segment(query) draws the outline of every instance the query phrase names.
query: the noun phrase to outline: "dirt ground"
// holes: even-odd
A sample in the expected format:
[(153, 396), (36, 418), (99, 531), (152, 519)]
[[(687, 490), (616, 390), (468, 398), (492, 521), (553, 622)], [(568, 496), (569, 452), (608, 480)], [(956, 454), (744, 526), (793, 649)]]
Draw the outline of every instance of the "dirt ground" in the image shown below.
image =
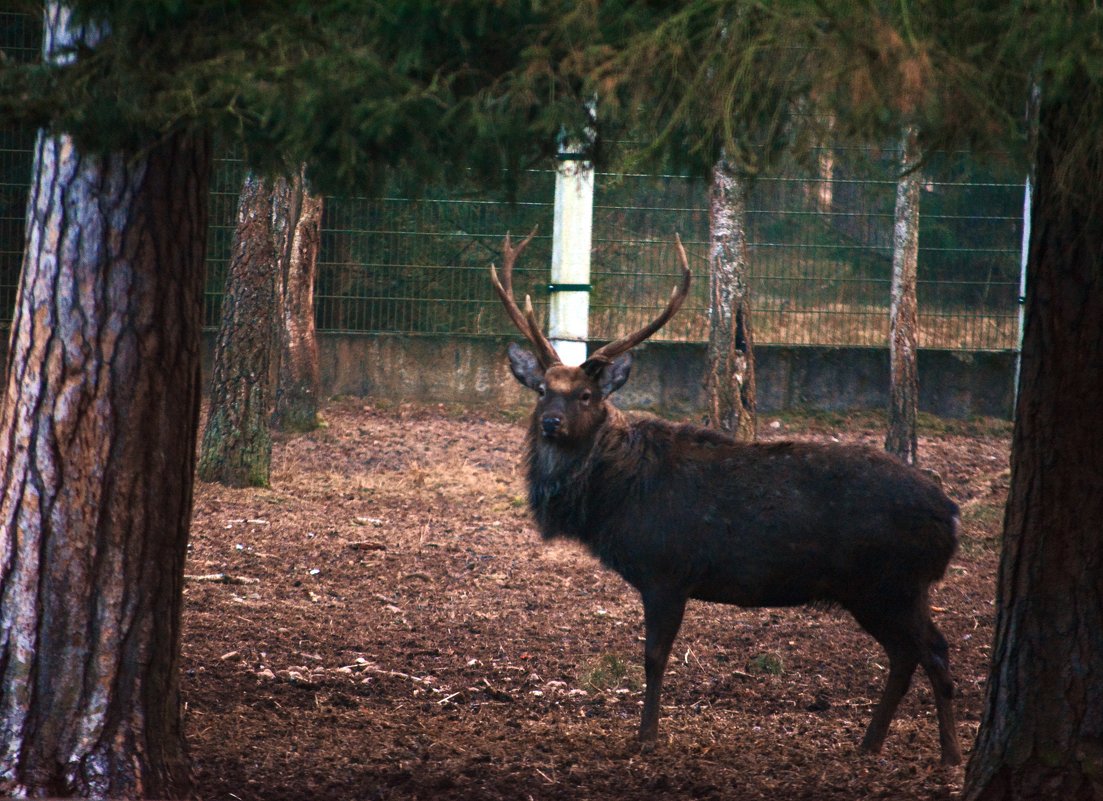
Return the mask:
[[(642, 613), (635, 591), (575, 545), (541, 543), (527, 515), (520, 469), (523, 423), (497, 412), (414, 406), (380, 408), (361, 399), (343, 399), (325, 408), (326, 429), (276, 441), (271, 489), (236, 490), (198, 485), (185, 603), (183, 658), (187, 735), (202, 799), (773, 799), (952, 798), (960, 788), (964, 770), (939, 767), (937, 728), (929, 686), (918, 673), (880, 756), (859, 755), (856, 749), (886, 675), (884, 652), (843, 612), (817, 609), (749, 610), (691, 602), (667, 672), (658, 748), (641, 755), (633, 740), (642, 701)], [(923, 464), (937, 471), (963, 510), (964, 544), (934, 595), (935, 620), (949, 639), (958, 689), (959, 733), (967, 752), (976, 734), (989, 655), (998, 533), (1006, 493), (1009, 435), (1006, 425), (930, 423), (920, 445)], [(821, 417), (760, 419), (761, 439), (829, 438), (880, 443), (883, 420)]]

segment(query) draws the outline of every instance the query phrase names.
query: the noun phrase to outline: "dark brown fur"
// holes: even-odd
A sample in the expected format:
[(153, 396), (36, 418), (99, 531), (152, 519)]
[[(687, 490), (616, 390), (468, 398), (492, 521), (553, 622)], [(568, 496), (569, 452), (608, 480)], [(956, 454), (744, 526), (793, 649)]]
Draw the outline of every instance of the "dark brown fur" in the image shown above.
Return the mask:
[(787, 606), (813, 603), (836, 604), (846, 609), (886, 648), (891, 674), (862, 744), (863, 750), (877, 752), (916, 667), (922, 664), (933, 686), (939, 719), (943, 763), (958, 764), (961, 756), (954, 725), (947, 643), (931, 621), (928, 601), (929, 585), (941, 578), (956, 547), (957, 507), (931, 479), (880, 451), (865, 447), (805, 443), (741, 444), (716, 431), (620, 412), (606, 398), (626, 381), (631, 360), (627, 354), (605, 364), (543, 367), (523, 349), (510, 347), (510, 360), (517, 379), (540, 394), (527, 434), (527, 472), (531, 510), (544, 537), (568, 537), (581, 542), (640, 592), (645, 609), (647, 690), (639, 737), (646, 742), (656, 738), (662, 675), (688, 599), (752, 606)]

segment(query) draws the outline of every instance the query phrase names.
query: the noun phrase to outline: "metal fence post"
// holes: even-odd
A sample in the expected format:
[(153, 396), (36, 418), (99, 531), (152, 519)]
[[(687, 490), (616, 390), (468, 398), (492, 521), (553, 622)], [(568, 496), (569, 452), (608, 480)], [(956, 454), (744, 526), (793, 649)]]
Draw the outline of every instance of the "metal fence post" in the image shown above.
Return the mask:
[(1024, 183), (1024, 194), (1019, 285), (1017, 301), (1017, 338), (1015, 354), (1015, 365), (1012, 410), (1017, 407), (1021, 369), (1023, 340), (1025, 323), (1025, 313), (1027, 274), (1031, 228), (1032, 188), (1032, 178), (1029, 174)]

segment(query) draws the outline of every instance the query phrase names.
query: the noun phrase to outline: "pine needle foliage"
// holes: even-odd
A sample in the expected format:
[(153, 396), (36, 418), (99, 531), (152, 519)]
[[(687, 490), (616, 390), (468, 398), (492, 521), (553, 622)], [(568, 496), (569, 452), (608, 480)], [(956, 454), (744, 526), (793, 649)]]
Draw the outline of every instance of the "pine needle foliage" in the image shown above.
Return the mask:
[(906, 126), (919, 128), (923, 153), (962, 148), (982, 153), (998, 152), (1023, 161), (1028, 138), (1024, 118), (1032, 85), (1039, 82), (1053, 98), (1084, 89), (1070, 84), (1070, 76), (1087, 74), (1094, 84), (1103, 79), (1103, 15), (1094, 4), (1085, 2), (970, 0), (776, 0), (692, 0), (675, 6), (653, 2), (628, 3), (622, 10), (627, 23), (607, 30), (605, 56), (586, 65), (590, 89), (601, 96), (602, 122), (632, 133), (632, 145), (622, 153), (629, 161), (659, 163), (705, 175), (722, 153), (752, 176), (782, 155), (802, 157), (823, 141), (869, 144), (895, 141)]
[[(239, 149), (254, 170), (283, 174), (305, 161), (322, 191), (366, 190), (385, 173), (399, 171), (406, 181), (451, 180), (470, 170), (480, 182), (516, 179), (517, 171), (551, 155), (558, 135), (579, 138), (591, 123), (584, 105), (598, 100), (596, 159), (605, 166), (633, 167), (658, 164), (705, 176), (722, 155), (751, 176), (783, 157), (802, 157), (825, 141), (869, 144), (895, 141), (904, 127), (917, 126), (923, 153), (956, 149), (1005, 154), (1025, 165), (1027, 102), (1036, 84), (1053, 100), (1093, 96), (1103, 78), (1103, 12), (1090, 2), (1035, 0), (770, 0), (691, 0), (676, 4), (646, 0), (287, 0), (71, 0), (75, 13), (109, 33), (97, 45), (59, 63), (28, 65), (0, 59), (0, 114), (8, 121), (72, 132), (84, 147), (138, 149), (177, 130), (202, 130)], [(1086, 135), (1103, 113), (1092, 100), (1084, 105), (1085, 154), (1103, 137)]]
[(278, 2), (271, 0), (71, 0), (75, 17), (106, 32), (97, 45), (34, 66), (0, 61), (0, 114), (9, 121), (71, 133), (84, 149), (137, 151), (180, 130), (202, 131), (241, 151), (251, 168), (270, 174), (285, 173), (303, 161), (311, 165), (311, 179), (321, 190), (359, 190), (371, 185), (388, 169), (399, 169), (414, 179), (442, 178), (461, 168), (493, 178), (550, 152), (559, 126), (581, 116), (562, 70), (547, 68), (567, 59), (562, 50), (576, 4), (534, 0), (370, 2)]

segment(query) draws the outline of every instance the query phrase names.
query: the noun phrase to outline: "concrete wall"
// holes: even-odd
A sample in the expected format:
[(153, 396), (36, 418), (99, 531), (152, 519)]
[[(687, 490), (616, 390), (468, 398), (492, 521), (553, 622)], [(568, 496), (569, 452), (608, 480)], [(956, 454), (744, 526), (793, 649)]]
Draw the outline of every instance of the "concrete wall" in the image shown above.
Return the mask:
[[(531, 396), (516, 383), (508, 369), (505, 348), (509, 341), (470, 337), (431, 338), (382, 335), (323, 335), (319, 343), (324, 393), (370, 396), (393, 400), (414, 399), (422, 401), (528, 407)], [(889, 359), (887, 349), (760, 346), (755, 350), (759, 410), (765, 413), (792, 408), (839, 410), (888, 408)], [(975, 416), (1009, 417), (1011, 413), (1014, 354), (922, 350), (919, 354), (920, 409), (944, 417), (965, 418)], [(694, 416), (703, 410), (704, 344), (648, 343), (636, 349), (632, 378), (619, 394), (622, 406), (663, 410), (673, 415)]]
[[(352, 395), (394, 400), (492, 405), (511, 408), (528, 408), (531, 395), (517, 384), (508, 369), (505, 350), (508, 340), (456, 336), (439, 338), (381, 334), (324, 334), (319, 339), (323, 395)], [(886, 409), (889, 366), (887, 349), (759, 346), (756, 350), (758, 409), (763, 413), (795, 408), (829, 410)], [(919, 351), (920, 409), (943, 417), (964, 418), (975, 416), (1010, 418), (1013, 400), (1014, 354), (924, 350)], [(705, 345), (680, 343), (648, 343), (636, 349), (632, 378), (619, 394), (621, 406), (662, 410), (673, 415), (691, 417), (702, 413)], [(205, 366), (209, 366), (215, 335), (205, 337)], [(0, 363), (6, 358), (7, 337), (0, 338)]]

